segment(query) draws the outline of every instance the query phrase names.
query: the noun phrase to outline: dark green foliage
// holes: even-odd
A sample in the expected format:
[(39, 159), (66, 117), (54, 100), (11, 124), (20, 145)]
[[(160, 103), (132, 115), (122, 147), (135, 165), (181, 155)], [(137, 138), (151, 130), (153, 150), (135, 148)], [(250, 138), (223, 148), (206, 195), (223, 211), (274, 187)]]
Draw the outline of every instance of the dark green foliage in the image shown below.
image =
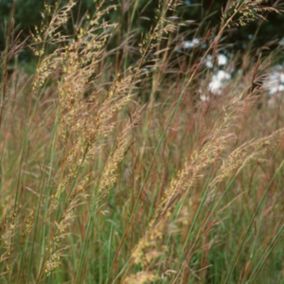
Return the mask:
[[(13, 3), (14, 2), (16, 6), (15, 13), (15, 23), (16, 31), (21, 31), (21, 39), (26, 38), (34, 30), (34, 26), (39, 24), (41, 20), (41, 13), (45, 0), (0, 0), (0, 50), (3, 50), (5, 45), (5, 32), (7, 24), (7, 20), (10, 16)], [(226, 40), (228, 44), (236, 50), (246, 48), (248, 43), (253, 39), (255, 47), (263, 46), (269, 42), (281, 39), (284, 35), (284, 20), (283, 15), (272, 14), (267, 22), (264, 21), (248, 25), (248, 26), (234, 30)], [(199, 24), (205, 21), (206, 25), (199, 25), (199, 33), (206, 34), (209, 30), (214, 31), (214, 27), (218, 26), (220, 22), (222, 11), (226, 4), (227, 0), (217, 1), (185, 0), (183, 5), (180, 9), (180, 16), (188, 20), (194, 20)], [(113, 16), (122, 26), (121, 32), (125, 32), (130, 24), (142, 32), (146, 32), (155, 16), (155, 10), (159, 1), (146, 1), (142, 0), (137, 2), (136, 6), (129, 9), (124, 9), (125, 5), (123, 0), (114, 0), (121, 3), (121, 8)], [(74, 11), (74, 21), (78, 21), (83, 14), (87, 11), (95, 11), (95, 6), (94, 1), (88, 0), (80, 0)], [(189, 30), (185, 32), (191, 37), (195, 31)], [(48, 0), (47, 3), (54, 3), (57, 1), (52, 0)], [(258, 35), (254, 38), (255, 31), (258, 31)]]

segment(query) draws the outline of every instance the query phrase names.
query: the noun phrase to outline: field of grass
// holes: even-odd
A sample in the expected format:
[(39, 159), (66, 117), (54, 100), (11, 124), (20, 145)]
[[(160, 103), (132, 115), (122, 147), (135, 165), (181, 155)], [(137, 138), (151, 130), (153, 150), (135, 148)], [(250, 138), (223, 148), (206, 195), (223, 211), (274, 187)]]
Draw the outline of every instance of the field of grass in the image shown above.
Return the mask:
[[(174, 16), (179, 7), (179, 1), (165, 0), (160, 2), (152, 28), (143, 36), (131, 26), (138, 16), (139, 1), (133, 1), (129, 8), (127, 25), (115, 22), (110, 15), (122, 7), (99, 0), (95, 15), (87, 15), (79, 22), (68, 21), (75, 1), (70, 0), (64, 7), (46, 7), (43, 25), (38, 28), (29, 44), (37, 59), (35, 74), (28, 74), (15, 59), (13, 71), (8, 70), (8, 63), (22, 46), (7, 36), (7, 46), (2, 56), (0, 127), (0, 283), (197, 283), (284, 284), (284, 96), (275, 95), (273, 105), (260, 83), (276, 60), (281, 50), (262, 53), (258, 50), (249, 49), (230, 59), (229, 68), (240, 62), (242, 72), (236, 72), (217, 96), (207, 88), (214, 71), (205, 67), (204, 62), (209, 54), (214, 58), (223, 49), (222, 40), (231, 31), (261, 16), (263, 1), (231, 1), (215, 30), (210, 31), (215, 37), (201, 37), (207, 47), (201, 50), (192, 49), (189, 53), (175, 49), (183, 39), (185, 27), (196, 33), (201, 32), (195, 23), (183, 21)], [(64, 26), (73, 22), (73, 35), (67, 35)], [(273, 8), (265, 8), (264, 12), (273, 12)]]

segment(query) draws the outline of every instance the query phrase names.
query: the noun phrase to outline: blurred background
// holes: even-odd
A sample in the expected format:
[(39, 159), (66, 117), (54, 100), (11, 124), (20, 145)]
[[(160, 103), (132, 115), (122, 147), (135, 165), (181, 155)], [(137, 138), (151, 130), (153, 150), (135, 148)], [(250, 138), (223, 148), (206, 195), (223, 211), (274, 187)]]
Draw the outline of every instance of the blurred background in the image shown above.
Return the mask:
[[(214, 72), (208, 86), (208, 90), (214, 94), (220, 94), (227, 82), (237, 74), (246, 72), (246, 66), (257, 63), (260, 58), (271, 58), (270, 67), (265, 74), (266, 78), (263, 85), (269, 95), (278, 94), (284, 92), (284, 0), (264, 0), (262, 4), (270, 9), (266, 14), (250, 23), (240, 24), (229, 28), (229, 32), (223, 36), (214, 56), (208, 55), (205, 59), (206, 69)], [(0, 0), (0, 48), (1, 54), (8, 55), (8, 70), (13, 71), (15, 63), (27, 73), (34, 73), (37, 60), (32, 52), (33, 46), (32, 35), (36, 33), (36, 28), (40, 28), (44, 23), (49, 21), (45, 8), (45, 4), (50, 4), (55, 9), (68, 1), (66, 0)], [(180, 29), (176, 38), (171, 47), (179, 59), (179, 65), (192, 64), (202, 56), (209, 45), (215, 38), (218, 30), (222, 24), (224, 14), (223, 11), (237, 0), (182, 0), (177, 12), (180, 20), (187, 24)], [(124, 68), (138, 59), (139, 54), (131, 51), (131, 56), (126, 55), (132, 49), (138, 46), (141, 39), (148, 32), (155, 22), (160, 1), (154, 0), (112, 0), (114, 1), (103, 1), (108, 4), (118, 4), (118, 9), (110, 14), (108, 21), (118, 23), (119, 27), (114, 33), (108, 45), (109, 50), (120, 46), (120, 50), (116, 52), (116, 57), (109, 57), (113, 65), (117, 66), (117, 71), (123, 61)], [(78, 30), (83, 17), (87, 15), (91, 17), (96, 13), (96, 5), (100, 4), (103, 0), (76, 0), (77, 4), (72, 11), (72, 16), (70, 22), (62, 28), (61, 32), (66, 35), (74, 35)], [(0, 67), (0, 76), (2, 72)]]
[[(36, 26), (40, 25), (42, 12), (44, 7), (44, 3), (48, 3), (53, 4), (65, 1), (45, 0), (0, 0), (0, 50), (5, 49), (5, 35), (7, 32), (10, 15), (14, 13), (14, 22), (15, 34), (25, 40), (33, 32)], [(261, 47), (266, 45), (270, 48), (275, 48), (279, 43), (284, 45), (284, 18), (283, 14), (273, 13), (265, 20), (242, 27), (234, 30), (229, 38), (223, 39), (229, 48), (238, 51), (241, 49), (246, 48), (248, 44), (252, 45), (256, 47)], [(189, 39), (193, 37), (193, 33), (205, 34), (207, 29), (219, 26), (223, 8), (231, 0), (221, 0), (217, 1), (209, 0), (184, 0), (183, 5), (179, 7), (180, 17), (186, 20), (195, 21), (195, 26), (198, 27), (198, 32), (192, 25), (192, 30), (187, 32)], [(154, 17), (155, 9), (157, 9), (159, 1), (153, 0), (141, 0), (137, 1), (123, 0), (118, 0), (120, 4), (121, 9), (111, 16), (117, 19), (125, 30), (131, 19), (131, 25), (143, 32), (149, 28)], [(74, 10), (73, 19), (76, 24), (86, 12), (95, 11), (96, 1), (92, 0), (78, 0), (78, 4)], [(267, 5), (279, 5), (282, 1), (268, 1)], [(23, 59), (30, 59), (30, 54), (27, 52), (21, 55)], [(133, 11), (140, 16), (133, 18)]]

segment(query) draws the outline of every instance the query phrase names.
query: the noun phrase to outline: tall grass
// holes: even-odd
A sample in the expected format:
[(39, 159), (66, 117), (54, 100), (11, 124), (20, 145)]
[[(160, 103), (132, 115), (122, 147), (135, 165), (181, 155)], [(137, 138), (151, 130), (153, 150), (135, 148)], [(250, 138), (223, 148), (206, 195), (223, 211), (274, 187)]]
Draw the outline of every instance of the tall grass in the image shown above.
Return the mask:
[[(76, 1), (70, 0), (64, 5), (46, 6), (42, 25), (36, 28), (30, 45), (38, 59), (35, 75), (27, 75), (18, 64), (9, 77), (7, 69), (8, 56), (13, 57), (13, 45), (10, 41), (3, 56), (2, 77), (0, 152), (1, 150), (0, 193), (1, 220), (0, 283), (282, 283), (284, 276), (283, 218), (284, 152), (284, 133), (283, 100), (278, 96), (277, 108), (269, 108), (264, 90), (254, 87), (273, 61), (275, 53), (256, 59), (251, 50), (235, 59), (242, 62), (246, 72), (236, 74), (219, 96), (212, 95), (206, 86), (212, 73), (203, 66), (207, 55), (215, 56), (222, 47), (222, 39), (235, 28), (264, 17), (265, 13), (280, 12), (274, 7), (266, 7), (265, 1), (228, 1), (219, 24), (209, 32), (216, 36), (208, 40), (207, 31), (202, 38), (208, 45), (202, 52), (193, 50), (190, 56), (177, 52), (176, 48), (184, 36), (184, 28), (187, 24), (198, 35), (204, 30), (177, 17), (182, 2), (172, 0), (159, 1), (153, 25), (144, 36), (133, 25), (141, 10), (138, 0), (126, 6), (99, 0), (94, 14), (86, 14), (79, 22), (70, 21)], [(114, 22), (113, 13), (121, 13), (128, 20)], [(210, 99), (204, 101), (200, 100), (200, 93)], [(66, 33), (65, 26), (74, 31)]]

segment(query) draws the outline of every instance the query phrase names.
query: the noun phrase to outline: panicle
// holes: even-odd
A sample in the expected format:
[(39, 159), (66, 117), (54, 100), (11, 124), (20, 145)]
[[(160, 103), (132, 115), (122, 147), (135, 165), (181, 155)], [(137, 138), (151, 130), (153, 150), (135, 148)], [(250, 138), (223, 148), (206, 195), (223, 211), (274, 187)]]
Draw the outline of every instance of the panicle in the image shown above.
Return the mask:
[(281, 138), (284, 134), (284, 129), (282, 128), (275, 131), (271, 134), (267, 136), (252, 140), (244, 143), (231, 152), (229, 156), (224, 159), (222, 164), (217, 173), (216, 176), (210, 184), (209, 187), (213, 189), (222, 181), (228, 177), (232, 176), (236, 174), (250, 162), (261, 157), (270, 148), (272, 148), (278, 144)]
[(243, 1), (233, 1), (228, 7), (226, 12), (224, 13), (223, 18), (224, 22), (231, 18), (230, 22), (229, 27), (238, 26), (242, 27), (247, 25), (258, 20), (266, 20), (265, 15), (272, 13), (279, 13), (278, 8), (270, 5), (267, 0), (245, 0)]
[(145, 234), (140, 239), (131, 254), (133, 263), (140, 264), (144, 267), (147, 267), (147, 252), (158, 246), (158, 242), (162, 239), (170, 219), (172, 210), (180, 199), (183, 196), (193, 188), (197, 181), (201, 179), (203, 171), (211, 164), (219, 160), (222, 154), (227, 150), (231, 143), (233, 135), (232, 131), (242, 109), (243, 105), (240, 98), (236, 98), (231, 101), (225, 110), (225, 114), (222, 121), (217, 123), (208, 140), (201, 148), (196, 150), (178, 173), (176, 177), (171, 182), (169, 186), (163, 194), (161, 203), (158, 207), (154, 216), (150, 222)]
[(141, 284), (150, 283), (155, 281), (159, 279), (157, 276), (157, 275), (152, 272), (147, 271), (143, 271), (136, 274), (129, 275), (122, 283), (125, 284)]

